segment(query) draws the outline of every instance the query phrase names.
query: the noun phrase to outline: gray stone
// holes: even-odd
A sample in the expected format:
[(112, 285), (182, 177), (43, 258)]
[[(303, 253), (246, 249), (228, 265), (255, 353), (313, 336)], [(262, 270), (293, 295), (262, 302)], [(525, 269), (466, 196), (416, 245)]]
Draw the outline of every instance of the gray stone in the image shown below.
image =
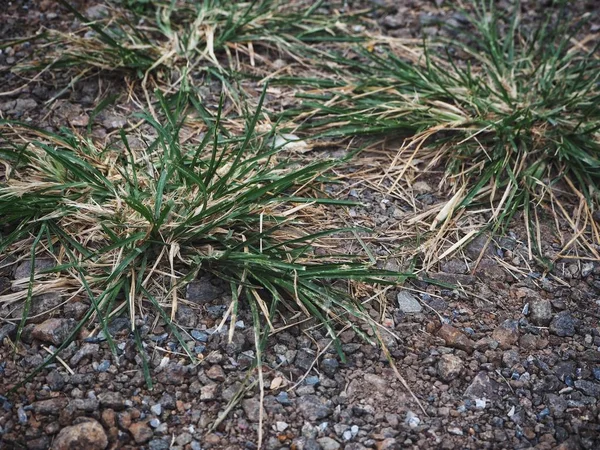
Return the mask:
[(99, 351), (99, 345), (94, 343), (84, 343), (78, 351), (73, 355), (69, 361), (71, 366), (77, 366), (84, 357), (92, 355), (96, 355)]
[(187, 306), (183, 305), (178, 305), (176, 313), (176, 320), (179, 325), (186, 328), (192, 328), (196, 326), (198, 322), (198, 315), (195, 310)]
[(13, 110), (14, 113), (22, 113), (33, 110), (34, 109), (38, 106), (36, 101), (32, 99), (27, 99), (20, 98), (16, 100)]
[(317, 439), (317, 441), (320, 446), (322, 450), (337, 450), (341, 448), (341, 447), (340, 443), (329, 437), (322, 437), (324, 438)]
[(102, 123), (103, 127), (108, 130), (112, 130), (124, 128), (127, 124), (127, 120), (123, 117), (116, 115), (106, 115)]
[(13, 265), (17, 262), (17, 258), (13, 256), (9, 255), (10, 256), (0, 257), (0, 276), (3, 277), (7, 277), (11, 276), (13, 269)]
[(548, 326), (552, 319), (552, 306), (550, 300), (537, 299), (530, 302), (530, 315), (529, 319), (534, 325), (539, 326)]
[(509, 368), (511, 368), (520, 362), (520, 359), (518, 351), (514, 350), (508, 350), (503, 353), (502, 360), (504, 367), (511, 369)]
[(292, 404), (291, 400), (289, 399), (289, 395), (287, 392), (283, 391), (276, 396), (276, 401), (280, 403), (281, 405), (288, 406)]
[(457, 259), (450, 259), (450, 260), (443, 262), (440, 267), (441, 271), (445, 273), (454, 274), (467, 274), (468, 268), (464, 261)]
[(200, 331), (196, 330), (192, 330), (190, 333), (193, 339), (197, 341), (206, 343), (208, 340), (209, 335), (205, 332)]
[(103, 392), (98, 395), (98, 399), (100, 403), (103, 408), (110, 408), (114, 410), (124, 410), (126, 406), (125, 399), (120, 392), (108, 392)]
[(17, 410), (17, 417), (20, 424), (23, 425), (27, 424), (28, 420), (27, 414), (23, 408), (24, 407), (19, 407)]
[(150, 409), (153, 414), (157, 416), (160, 416), (162, 412), (162, 405), (159, 403), (155, 404), (150, 408)]
[[(242, 407), (245, 413), (248, 420), (252, 422), (259, 422), (261, 409), (259, 399), (255, 398), (250, 398), (242, 401)], [(266, 417), (266, 413), (263, 408), (263, 417)]]
[(491, 239), (488, 244), (488, 236), (484, 235), (479, 235), (469, 243), (465, 248), (465, 252), (470, 259), (476, 261), (483, 252), (483, 256), (493, 256), (494, 252)]
[(314, 438), (308, 438), (303, 436), (294, 439), (292, 443), (292, 447), (297, 450), (322, 450), (321, 447)]
[[(29, 279), (31, 271), (31, 260), (25, 260), (18, 265), (15, 270), (14, 275), (14, 279)], [(45, 270), (51, 269), (55, 267), (55, 260), (48, 258), (36, 258), (34, 266), (34, 273), (38, 273)]]
[(594, 268), (594, 264), (593, 262), (589, 262), (583, 264), (581, 272), (581, 276), (585, 278), (586, 277), (588, 276), (593, 272)]
[(585, 380), (576, 380), (574, 383), (575, 388), (583, 392), (585, 395), (596, 398), (600, 398), (600, 384), (593, 382)]
[(32, 404), (32, 408), (35, 412), (43, 415), (48, 414), (53, 415), (57, 415), (66, 407), (68, 403), (68, 399), (61, 397), (57, 397), (49, 399), (37, 401)]
[(550, 324), (549, 329), (551, 333), (561, 337), (573, 336), (575, 333), (575, 322), (569, 311), (562, 311), (554, 316)]
[(490, 378), (486, 372), (479, 372), (464, 392), (465, 397), (473, 399), (495, 399), (498, 395), (498, 387), (496, 382)]
[(72, 301), (65, 304), (63, 308), (63, 313), (65, 318), (72, 318), (76, 320), (81, 320), (85, 314), (86, 314), (90, 307), (88, 304), (82, 301)]
[(15, 106), (16, 102), (15, 100), (9, 100), (5, 102), (0, 102), (0, 111), (3, 111), (8, 113), (13, 111)]
[[(385, 393), (388, 388), (388, 381), (381, 377), (375, 374), (366, 373), (364, 376), (364, 383), (370, 386), (370, 388), (381, 393)], [(359, 381), (359, 386), (362, 385)]]
[(131, 330), (131, 323), (129, 318), (123, 317), (116, 317), (108, 324), (107, 329), (111, 336), (127, 335)]
[(106, 5), (99, 4), (89, 7), (85, 11), (85, 16), (92, 20), (96, 20), (101, 19), (109, 15), (109, 11)]
[(57, 370), (52, 370), (46, 377), (46, 382), (49, 388), (54, 391), (58, 391), (62, 390), (65, 385), (65, 377)]
[(385, 27), (393, 30), (398, 29), (404, 26), (405, 22), (399, 14), (395, 14), (397, 15), (389, 15), (384, 18), (382, 22)]
[(1, 344), (5, 337), (9, 336), (16, 331), (17, 327), (15, 324), (9, 322), (0, 327), (0, 342)]
[(192, 441), (193, 437), (192, 436), (189, 432), (185, 432), (178, 435), (175, 440), (178, 445), (184, 446)]
[(187, 286), (186, 295), (186, 299), (191, 302), (202, 304), (203, 303), (208, 303), (214, 300), (222, 294), (222, 290), (214, 285), (207, 279), (200, 279), (190, 282)]
[(398, 308), (403, 312), (407, 314), (416, 313), (420, 313), (423, 308), (419, 301), (409, 292), (405, 290), (402, 290), (397, 293)]
[(555, 418), (559, 418), (563, 417), (564, 413), (568, 406), (565, 398), (559, 395), (553, 394), (546, 394), (546, 405), (549, 409), (551, 413)]
[(106, 360), (103, 360), (99, 365), (98, 363), (95, 370), (99, 372), (107, 372), (110, 367), (110, 361)]
[(305, 371), (310, 370), (315, 359), (315, 355), (311, 353), (306, 349), (302, 348), (303, 349), (298, 350), (295, 360), (295, 366)]
[(12, 282), (9, 278), (4, 276), (0, 276), (0, 295), (1, 295), (10, 290), (12, 286)]
[(416, 428), (420, 425), (421, 421), (419, 417), (413, 412), (409, 410), (406, 415), (405, 422), (410, 428)]
[(83, 399), (74, 399), (69, 402), (69, 407), (72, 407), (78, 410), (89, 412), (94, 412), (98, 410), (99, 404), (98, 400), (91, 398), (87, 398)]
[(33, 316), (39, 315), (47, 312), (59, 306), (62, 302), (62, 298), (58, 292), (50, 292), (32, 297), (31, 302), (31, 309), (30, 314)]
[(338, 370), (339, 368), (339, 362), (334, 358), (326, 358), (322, 360), (320, 367), (323, 372), (328, 376), (333, 377)]
[(161, 439), (152, 439), (148, 444), (148, 446), (149, 450), (169, 450), (171, 446), (169, 441)]
[(173, 410), (176, 408), (176, 402), (172, 395), (166, 392), (161, 396), (159, 402), (162, 406), (164, 409)]
[(305, 420), (312, 421), (320, 420), (326, 418), (332, 413), (332, 409), (327, 405), (325, 401), (315, 395), (305, 395), (297, 399), (297, 407), (300, 413), (304, 418)]
[(498, 281), (506, 281), (506, 273), (502, 266), (500, 266), (496, 260), (491, 258), (485, 258), (481, 260), (476, 269), (476, 274), (483, 282)]

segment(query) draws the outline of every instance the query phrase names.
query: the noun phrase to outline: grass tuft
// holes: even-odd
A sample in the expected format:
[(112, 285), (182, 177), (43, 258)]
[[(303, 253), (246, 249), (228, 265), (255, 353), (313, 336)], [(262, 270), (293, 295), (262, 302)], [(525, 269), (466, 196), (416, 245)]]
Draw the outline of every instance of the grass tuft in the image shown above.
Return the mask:
[[(346, 231), (315, 220), (324, 206), (349, 204), (319, 195), (325, 173), (340, 161), (323, 160), (302, 165), (286, 156), (282, 148), (273, 148), (274, 131), (257, 132), (264, 90), (257, 111), (245, 118), (245, 133), (239, 137), (226, 134), (221, 122), (221, 108), (210, 118), (194, 96), (183, 91), (167, 98), (159, 94), (159, 121), (144, 113), (143, 133), (135, 136), (122, 131), (119, 141), (103, 146), (66, 128), (55, 134), (18, 122), (0, 121), (0, 157), (7, 168), (5, 181), (0, 187), (0, 213), (10, 232), (0, 238), (0, 254), (11, 254), (19, 258), (50, 253), (58, 261), (55, 269), (41, 274), (32, 272), (27, 292), (0, 296), (0, 303), (11, 303), (60, 288), (62, 294), (87, 296), (92, 306), (84, 321), (95, 317), (114, 351), (106, 325), (110, 317), (127, 312), (134, 332), (138, 321), (152, 308), (162, 317), (188, 354), (193, 357), (172, 321), (187, 283), (201, 272), (209, 272), (231, 285), (231, 303), (227, 312), (233, 332), (235, 314), (243, 303), (251, 302), (254, 316), (266, 321), (265, 333), (272, 331), (272, 315), (278, 304), (305, 311), (320, 320), (337, 342), (331, 322), (344, 315), (362, 316), (361, 307), (345, 293), (331, 287), (330, 280), (354, 280), (390, 283), (401, 281), (399, 274), (378, 270), (351, 255), (336, 255), (327, 237)], [(20, 329), (27, 319), (25, 311)]]
[[(247, 2), (235, 2), (220, 0), (210, 0), (199, 2), (189, 0), (155, 1), (126, 0), (121, 2), (106, 2), (106, 8), (98, 10), (93, 19), (87, 17), (67, 0), (58, 0), (80, 21), (78, 29), (72, 32), (49, 30), (43, 34), (47, 44), (37, 46), (37, 57), (19, 65), (18, 70), (38, 70), (48, 67), (57, 68), (74, 68), (81, 72), (92, 70), (115, 71), (146, 81), (150, 78), (159, 86), (173, 92), (182, 81), (192, 82), (209, 73), (224, 82), (224, 76), (241, 71), (257, 71), (262, 68), (262, 77), (272, 73), (274, 59), (301, 60), (304, 56), (315, 54), (310, 44), (344, 41), (360, 41), (361, 37), (350, 37), (344, 24), (340, 23), (336, 14), (328, 16), (314, 13), (321, 1), (305, 7), (276, 0), (263, 0)], [(356, 19), (350, 16), (345, 19), (351, 23)]]
[[(428, 42), (420, 49), (406, 47), (392, 40), (386, 45), (359, 47), (352, 56), (330, 55), (332, 62), (347, 69), (335, 87), (329, 81), (285, 80), (314, 88), (305, 95), (302, 109), (288, 112), (288, 118), (309, 132), (331, 137), (350, 137), (363, 134), (407, 138), (395, 161), (422, 161), (426, 169), (443, 165), (446, 173), (445, 183), (458, 193), (450, 209), (456, 211), (468, 206), (489, 208), (488, 224), (495, 228), (506, 226), (517, 211), (522, 211), (530, 223), (530, 238), (535, 241), (536, 206), (565, 210), (559, 198), (562, 191), (569, 191), (584, 200), (582, 223), (593, 226), (592, 213), (599, 205), (600, 159), (600, 62), (598, 58), (598, 44), (586, 38), (578, 40), (584, 22), (572, 23), (561, 14), (555, 19), (551, 15), (534, 29), (522, 27), (518, 6), (507, 20), (495, 9), (493, 2), (475, 4), (467, 25), (456, 30), (452, 42)], [(439, 223), (452, 216), (452, 211), (435, 220)], [(398, 182), (406, 173), (404, 168), (396, 177)], [(569, 212), (564, 217), (574, 224)]]

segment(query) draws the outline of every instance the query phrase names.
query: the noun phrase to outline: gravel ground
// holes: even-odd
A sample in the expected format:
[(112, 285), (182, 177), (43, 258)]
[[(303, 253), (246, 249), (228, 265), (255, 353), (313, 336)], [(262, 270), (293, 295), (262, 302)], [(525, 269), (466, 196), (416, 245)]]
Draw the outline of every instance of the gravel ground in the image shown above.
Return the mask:
[[(264, 359), (264, 449), (394, 449), (399, 448), (482, 449), (591, 449), (600, 448), (600, 264), (582, 261), (559, 262), (548, 276), (526, 262), (525, 232), (516, 225), (504, 236), (486, 244), (485, 236), (466, 247), (463, 258), (446, 260), (428, 274), (431, 278), (464, 286), (462, 290), (450, 290), (422, 282), (385, 292), (386, 301), (369, 303), (369, 312), (395, 334), (382, 334), (397, 366), (425, 410), (405, 390), (381, 351), (350, 330), (339, 330), (347, 361), (343, 364), (325, 334), (310, 321), (274, 334)], [(62, 361), (51, 365), (9, 396), (7, 391), (32, 371), (64, 338), (89, 306), (84, 298), (66, 301), (57, 293), (34, 298), (32, 319), (23, 332), (23, 345), (13, 349), (15, 326), (5, 319), (21, 316), (20, 304), (0, 309), (0, 449), (144, 448), (149, 449), (255, 449), (261, 402), (256, 388), (244, 396), (214, 431), (209, 428), (241, 387), (254, 356), (254, 338), (249, 311), (240, 311), (232, 344), (216, 328), (230, 299), (220, 282), (203, 275), (190, 286), (177, 316), (189, 346), (202, 362), (193, 366), (163, 323), (150, 313), (136, 324), (141, 332), (154, 386), (148, 390), (128, 318), (114, 318), (108, 328), (117, 345), (118, 359), (112, 357), (106, 340), (83, 334), (61, 354)], [(49, 107), (44, 102), (58, 93), (68, 80), (48, 75), (16, 92), (0, 97), (0, 110), (5, 117), (39, 121), (51, 129), (66, 123), (85, 127), (99, 89), (119, 91), (119, 80), (94, 78), (81, 82), (75, 91), (68, 91)], [(51, 1), (12, 1), (1, 13), (0, 36), (13, 37), (41, 26), (68, 27), (65, 14)], [(441, 13), (435, 2), (404, 2), (377, 18), (393, 34), (428, 32), (425, 16)], [(351, 193), (367, 205), (352, 212), (355, 218), (370, 218), (381, 230), (393, 223), (396, 205), (383, 202), (379, 193), (366, 190)], [(0, 293), (11, 289), (12, 281), (29, 275), (30, 263), (0, 256)], [(30, 50), (25, 47), (0, 53), (0, 73), (10, 90), (24, 82), (6, 71)], [(98, 116), (97, 135), (105, 135), (124, 124), (124, 117), (115, 109)], [(557, 251), (552, 234), (543, 235), (546, 255)], [(36, 270), (52, 265), (52, 259), (37, 258)], [(281, 317), (274, 324), (277, 329), (286, 325)], [(434, 190), (431, 202), (444, 199)], [(478, 267), (473, 264), (484, 253)]]

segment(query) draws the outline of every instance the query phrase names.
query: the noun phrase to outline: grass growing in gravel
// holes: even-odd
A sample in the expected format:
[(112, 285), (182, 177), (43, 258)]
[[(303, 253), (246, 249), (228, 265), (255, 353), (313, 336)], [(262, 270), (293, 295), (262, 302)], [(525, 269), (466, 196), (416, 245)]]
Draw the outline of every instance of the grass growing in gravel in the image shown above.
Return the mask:
[(193, 358), (173, 321), (183, 287), (201, 271), (212, 273), (230, 285), (232, 300), (227, 311), (232, 331), (240, 301), (250, 304), (255, 322), (259, 341), (272, 330), (271, 318), (278, 305), (299, 309), (318, 319), (336, 341), (332, 323), (341, 315), (362, 316), (361, 309), (346, 293), (332, 288), (329, 281), (350, 279), (368, 282), (400, 281), (399, 274), (379, 271), (349, 255), (335, 254), (326, 238), (333, 233), (346, 231), (321, 222), (322, 208), (347, 204), (319, 195), (324, 174), (338, 162), (323, 160), (300, 165), (273, 144), (274, 130), (257, 132), (262, 106), (245, 118), (245, 132), (240, 136), (230, 135), (221, 123), (221, 109), (213, 116), (200, 106), (195, 96), (182, 92), (170, 97), (160, 96), (160, 122), (144, 113), (143, 134), (121, 132), (120, 141), (101, 147), (89, 136), (80, 136), (65, 128), (56, 134), (16, 122), (0, 121), (0, 160), (6, 167), (6, 181), (0, 185), (0, 215), (10, 231), (0, 237), (0, 253), (26, 259), (49, 255), (56, 260), (56, 268), (14, 282), (23, 289), (0, 297), (2, 304), (25, 303), (19, 329), (20, 335), (33, 296), (56, 290), (64, 296), (87, 296), (92, 308), (61, 348), (94, 316), (114, 352), (115, 348), (106, 326), (112, 316), (127, 313), (135, 332), (136, 319), (144, 316), (150, 307), (161, 315), (188, 354)]
[(36, 59), (21, 64), (20, 69), (65, 68), (76, 68), (80, 76), (91, 69), (107, 71), (119, 71), (147, 81), (149, 77), (158, 85), (172, 90), (184, 79), (190, 81), (208, 73), (223, 81), (230, 75), (245, 68), (261, 67), (265, 76), (271, 73), (273, 61), (279, 58), (290, 58), (298, 60), (307, 54), (313, 54), (310, 43), (361, 40), (349, 37), (335, 15), (327, 16), (314, 12), (324, 2), (312, 2), (301, 4), (271, 0), (244, 2), (214, 0), (198, 1), (184, 0), (141, 2), (136, 1), (106, 2), (106, 8), (97, 10), (92, 19), (71, 5), (68, 0), (60, 0), (61, 4), (70, 10), (81, 23), (80, 28), (68, 33), (48, 29), (46, 34), (47, 44), (41, 47)]
[[(292, 110), (288, 116), (308, 132), (333, 137), (367, 134), (408, 137), (395, 161), (410, 166), (412, 160), (424, 162), (426, 167), (445, 166), (447, 183), (457, 194), (433, 221), (433, 226), (452, 217), (452, 212), (472, 204), (488, 209), (488, 224), (494, 227), (505, 226), (517, 211), (524, 211), (531, 243), (535, 241), (539, 206), (565, 217), (577, 233), (593, 223), (592, 214), (599, 204), (598, 184), (600, 180), (600, 63), (597, 43), (576, 40), (582, 24), (564, 20), (565, 10), (559, 12), (560, 19), (549, 18), (532, 30), (523, 29), (517, 10), (505, 22), (494, 6), (481, 1), (468, 16), (468, 25), (456, 30), (451, 43), (428, 42), (421, 48), (409, 48), (391, 40), (388, 46), (360, 47), (352, 57), (330, 56), (337, 66), (339, 78), (336, 82), (309, 80), (314, 90), (306, 94), (301, 113)], [(565, 191), (575, 193), (582, 201), (575, 220), (560, 197)], [(405, 169), (393, 175), (399, 180), (407, 173)], [(306, 80), (283, 80), (306, 85)]]

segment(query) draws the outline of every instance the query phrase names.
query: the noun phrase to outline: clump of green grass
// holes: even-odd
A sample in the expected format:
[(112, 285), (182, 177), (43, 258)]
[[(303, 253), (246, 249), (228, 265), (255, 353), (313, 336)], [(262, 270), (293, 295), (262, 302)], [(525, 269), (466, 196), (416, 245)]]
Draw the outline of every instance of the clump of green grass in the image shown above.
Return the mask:
[(82, 24), (78, 30), (68, 33), (48, 30), (46, 34), (47, 44), (40, 46), (37, 59), (21, 64), (20, 69), (38, 69), (49, 66), (53, 68), (74, 68), (81, 72), (88, 70), (118, 71), (139, 78), (154, 77), (158, 85), (170, 87), (171, 91), (184, 79), (188, 81), (209, 73), (220, 79), (237, 71), (262, 67), (262, 77), (272, 72), (272, 62), (278, 58), (299, 59), (314, 52), (309, 45), (316, 42), (355, 41), (361, 38), (351, 38), (340, 26), (337, 17), (314, 13), (322, 2), (312, 3), (303, 8), (291, 3), (274, 0), (263, 0), (247, 2), (234, 2), (222, 0), (193, 1), (187, 0), (142, 2), (135, 0), (120, 2), (108, 2), (104, 17), (93, 20), (86, 17), (66, 0), (59, 1), (72, 12)]
[(228, 313), (232, 330), (240, 303), (249, 304), (258, 330), (266, 323), (266, 329), (258, 334), (261, 340), (271, 332), (271, 317), (279, 304), (300, 309), (321, 321), (337, 344), (332, 322), (346, 314), (362, 317), (361, 307), (346, 294), (331, 287), (330, 281), (351, 279), (372, 283), (401, 281), (399, 274), (382, 271), (360, 261), (359, 256), (335, 254), (326, 238), (332, 234), (347, 231), (317, 220), (323, 207), (348, 204), (319, 194), (325, 173), (338, 162), (327, 160), (301, 164), (286, 156), (283, 148), (273, 148), (273, 130), (257, 133), (263, 96), (256, 112), (245, 118), (245, 132), (240, 136), (231, 136), (221, 122), (221, 109), (214, 115), (208, 113), (193, 95), (181, 91), (176, 96), (159, 96), (159, 122), (147, 113), (142, 116), (147, 126), (142, 136), (131, 136), (122, 131), (120, 141), (104, 147), (65, 128), (58, 133), (43, 131), (22, 123), (0, 121), (0, 159), (7, 168), (6, 179), (0, 186), (0, 215), (11, 232), (0, 237), (0, 253), (26, 257), (49, 253), (57, 259), (57, 267), (44, 275), (31, 273), (27, 291), (0, 297), (0, 302), (25, 301), (20, 331), (27, 320), (27, 312), (32, 296), (59, 288), (62, 294), (78, 292), (87, 296), (93, 306), (69, 339), (94, 315), (114, 351), (115, 347), (106, 329), (109, 316), (128, 310), (134, 332), (137, 316), (147, 308), (155, 308), (188, 353), (185, 343), (172, 321), (184, 286), (201, 271), (212, 273), (230, 285), (232, 298)]
[[(536, 216), (535, 207), (549, 200), (556, 212), (566, 208), (557, 202), (556, 188), (573, 192), (585, 201), (581, 223), (593, 224), (591, 213), (599, 205), (600, 159), (600, 61), (598, 57), (598, 43), (576, 40), (582, 24), (548, 16), (543, 23), (531, 30), (522, 28), (518, 9), (505, 22), (491, 1), (489, 6), (482, 2), (468, 15), (469, 25), (457, 30), (452, 42), (426, 42), (422, 48), (409, 48), (390, 41), (390, 47), (359, 48), (353, 58), (331, 55), (335, 65), (347, 67), (336, 82), (309, 80), (315, 91), (299, 95), (306, 98), (300, 116), (304, 129), (332, 137), (372, 134), (407, 138), (397, 161), (418, 160), (430, 162), (429, 167), (444, 165), (447, 176), (446, 180), (458, 193), (464, 185), (464, 194), (455, 199), (454, 210), (474, 205), (490, 208), (489, 225), (496, 227), (506, 225), (516, 212), (523, 210), (528, 221)], [(289, 118), (297, 123), (299, 110), (289, 112)], [(297, 79), (284, 82), (306, 83)]]

